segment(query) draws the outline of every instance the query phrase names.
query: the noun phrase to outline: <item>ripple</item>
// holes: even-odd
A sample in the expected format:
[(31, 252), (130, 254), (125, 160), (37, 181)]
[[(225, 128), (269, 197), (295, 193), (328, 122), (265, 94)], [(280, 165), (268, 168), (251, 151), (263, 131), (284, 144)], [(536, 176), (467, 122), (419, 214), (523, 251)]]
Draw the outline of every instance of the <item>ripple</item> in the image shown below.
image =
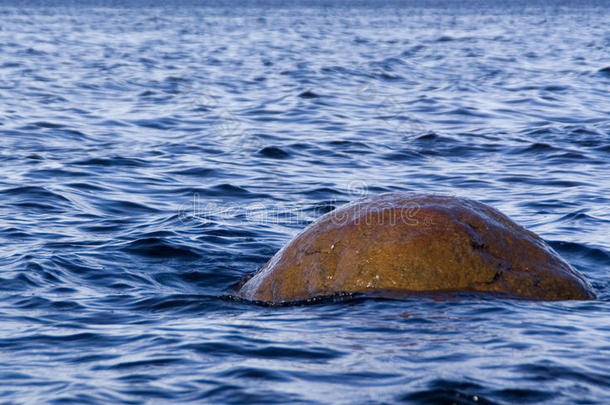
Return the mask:
[(290, 157), (290, 154), (282, 149), (278, 147), (266, 147), (257, 152), (259, 153), (258, 154), (267, 158), (276, 159), (286, 159)]
[(474, 383), (445, 380), (436, 380), (430, 384), (430, 389), (407, 394), (407, 395), (400, 397), (400, 401), (409, 401), (414, 403), (423, 404), (453, 403), (468, 404), (475, 404), (479, 403), (486, 404), (490, 404), (494, 402), (481, 395), (481, 391), (484, 390), (482, 386)]
[(170, 172), (173, 174), (186, 176), (203, 177), (209, 177), (213, 178), (216, 177), (220, 177), (220, 171), (216, 169), (203, 167), (189, 167), (191, 168), (186, 168), (182, 170), (177, 170)]
[(549, 241), (550, 245), (555, 249), (559, 251), (567, 254), (583, 256), (589, 261), (593, 261), (599, 264), (608, 266), (610, 263), (610, 253), (602, 249), (588, 246), (584, 244), (562, 241)]
[(41, 199), (46, 201), (51, 200), (62, 203), (70, 202), (71, 201), (58, 193), (51, 191), (44, 187), (36, 186), (23, 186), (17, 187), (4, 189), (0, 190), (0, 194), (7, 196), (14, 196), (19, 197), (25, 199)]
[(86, 159), (73, 162), (73, 164), (81, 166), (107, 166), (111, 167), (115, 166), (124, 167), (140, 167), (145, 166), (148, 164), (145, 160), (134, 158), (127, 158), (119, 156), (115, 156), (113, 157), (99, 157)]
[(303, 92), (298, 95), (300, 98), (311, 99), (320, 97), (319, 95), (311, 91), (308, 90)]
[[(608, 133), (607, 6), (598, 0), (559, 6), (543, 0), (528, 1), (386, 0), (281, 4), (275, 0), (209, 5), (187, 0), (174, 7), (153, 7), (136, 0), (125, 6), (108, 0), (105, 7), (70, 6), (70, 0), (30, 1), (27, 8), (11, 0), (0, 11), (0, 241), (4, 254), (0, 256), (0, 392), (7, 403), (338, 403), (525, 403), (607, 403), (610, 369), (607, 364), (610, 284)], [(341, 295), (276, 306), (259, 305), (232, 297), (234, 283), (262, 267), (286, 243), (314, 219), (362, 195), (400, 190), (465, 196), (488, 202), (537, 232), (593, 285), (600, 299), (588, 302), (534, 302), (470, 294), (425, 295)]]
[(200, 257), (200, 254), (192, 248), (175, 244), (160, 238), (148, 237), (150, 238), (140, 238), (128, 244), (123, 250), (142, 256), (156, 258), (179, 259), (195, 259)]
[(257, 380), (275, 382), (286, 382), (292, 380), (283, 373), (275, 371), (257, 368), (245, 367), (236, 368), (216, 374), (218, 377), (224, 379), (231, 379), (235, 378), (241, 380), (241, 379), (250, 380)]
[(539, 381), (550, 381), (558, 379), (566, 379), (572, 381), (588, 382), (589, 383), (599, 384), (603, 386), (610, 386), (610, 376), (606, 375), (589, 372), (584, 372), (578, 371), (573, 368), (569, 368), (559, 365), (554, 364), (550, 361), (540, 361), (542, 362), (525, 364), (518, 366), (518, 369), (529, 375)]
[[(108, 366), (96, 366), (91, 369), (96, 370), (121, 370), (142, 368), (151, 369), (149, 368), (170, 366), (176, 363), (180, 363), (185, 361), (183, 359), (175, 358), (158, 358), (154, 359), (126, 362), (122, 362)], [(171, 398), (171, 395), (166, 397)]]
[(272, 346), (274, 345), (258, 348), (248, 348), (217, 342), (212, 343), (205, 343), (190, 345), (184, 347), (203, 355), (222, 356), (230, 353), (234, 355), (258, 358), (273, 359), (299, 359), (306, 362), (317, 362), (334, 359), (342, 356), (341, 352), (335, 350), (324, 348), (312, 348), (300, 349), (292, 347)]
[(610, 66), (607, 67), (599, 69), (599, 71), (598, 72), (607, 76), (610, 76)]

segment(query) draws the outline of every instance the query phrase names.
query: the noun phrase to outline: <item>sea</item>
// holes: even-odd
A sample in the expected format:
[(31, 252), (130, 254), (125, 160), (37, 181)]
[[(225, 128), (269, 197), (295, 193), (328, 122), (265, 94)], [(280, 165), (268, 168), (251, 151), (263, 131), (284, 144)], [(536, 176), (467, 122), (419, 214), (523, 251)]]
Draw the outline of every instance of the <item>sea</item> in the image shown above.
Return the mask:
[[(0, 404), (330, 404), (609, 404), (610, 397), (610, 1), (492, 0), (232, 0), (124, 0), (0, 0)], [(461, 294), (391, 299), (359, 294), (287, 305), (263, 305), (235, 298), (234, 284), (260, 267), (298, 232), (326, 212), (363, 196), (398, 190), (468, 197), (489, 204), (542, 237), (593, 285), (597, 300), (547, 302)]]

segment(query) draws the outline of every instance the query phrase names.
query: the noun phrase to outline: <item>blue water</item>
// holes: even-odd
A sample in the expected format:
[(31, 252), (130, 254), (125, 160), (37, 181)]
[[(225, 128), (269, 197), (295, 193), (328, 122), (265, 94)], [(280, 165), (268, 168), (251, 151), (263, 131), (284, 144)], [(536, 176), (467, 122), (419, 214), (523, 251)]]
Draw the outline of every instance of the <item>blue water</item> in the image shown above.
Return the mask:
[[(0, 0), (0, 403), (350, 403), (606, 403), (610, 402), (610, 6), (609, 2), (422, 1), (352, 3), (345, 1), (199, 3), (83, 3), (55, 0), (30, 7)], [(361, 195), (398, 190), (442, 193), (473, 198), (492, 205), (540, 235), (591, 282), (599, 299), (591, 302), (537, 302), (466, 296), (386, 300), (363, 297), (292, 307), (263, 307), (231, 299), (231, 285), (257, 269), (297, 232), (318, 216)]]

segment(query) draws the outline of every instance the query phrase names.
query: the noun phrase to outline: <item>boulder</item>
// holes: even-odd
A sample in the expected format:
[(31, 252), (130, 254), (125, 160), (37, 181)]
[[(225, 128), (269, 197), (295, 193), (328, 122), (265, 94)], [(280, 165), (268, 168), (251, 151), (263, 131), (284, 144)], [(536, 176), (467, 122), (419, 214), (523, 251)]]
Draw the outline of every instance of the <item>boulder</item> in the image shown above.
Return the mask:
[(342, 293), (361, 293), (386, 291), (390, 294), (424, 292), (449, 292), (456, 291), (497, 293), (524, 298), (546, 300), (595, 299), (588, 282), (538, 236), (520, 226), (490, 206), (468, 199), (449, 196), (406, 193), (388, 193), (361, 199), (325, 214), (305, 229), (274, 255), (262, 269), (242, 282), (236, 295), (244, 299), (274, 303), (303, 300)]

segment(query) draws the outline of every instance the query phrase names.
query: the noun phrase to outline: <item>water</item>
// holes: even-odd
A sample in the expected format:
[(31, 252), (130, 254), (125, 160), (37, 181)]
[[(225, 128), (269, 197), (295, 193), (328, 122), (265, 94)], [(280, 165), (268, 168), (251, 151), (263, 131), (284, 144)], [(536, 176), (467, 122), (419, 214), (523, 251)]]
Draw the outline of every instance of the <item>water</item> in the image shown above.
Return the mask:
[[(610, 59), (609, 4), (604, 2), (556, 3), (431, 1), (348, 3), (335, 1), (288, 5), (282, 2), (172, 5), (55, 2), (58, 7), (24, 7), (1, 1), (0, 14), (0, 402), (5, 403), (358, 403), (608, 403), (610, 399), (610, 168)], [(384, 300), (364, 297), (294, 307), (263, 307), (230, 299), (230, 286), (263, 264), (297, 232), (322, 213), (362, 195), (398, 190), (437, 192), (474, 198), (495, 207), (542, 236), (592, 283), (600, 299), (589, 302), (532, 302), (468, 296)]]

